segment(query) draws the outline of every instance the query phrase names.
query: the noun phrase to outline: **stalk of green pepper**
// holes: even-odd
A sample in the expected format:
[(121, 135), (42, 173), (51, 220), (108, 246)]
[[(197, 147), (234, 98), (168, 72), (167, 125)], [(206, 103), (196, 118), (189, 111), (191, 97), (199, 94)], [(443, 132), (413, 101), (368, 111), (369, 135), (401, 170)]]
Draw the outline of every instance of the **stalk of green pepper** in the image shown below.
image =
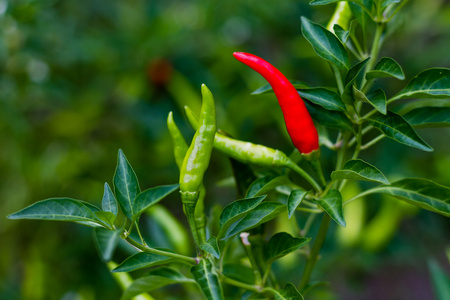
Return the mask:
[(200, 187), (203, 181), (204, 174), (209, 165), (210, 158), (213, 147), (215, 133), (216, 131), (215, 109), (213, 96), (209, 89), (203, 84), (201, 88), (202, 94), (202, 105), (198, 129), (197, 129), (193, 139), (184, 159), (180, 172), (180, 194), (187, 218), (192, 231), (195, 243), (199, 246), (200, 242), (196, 227), (195, 214), (195, 208), (199, 199)]

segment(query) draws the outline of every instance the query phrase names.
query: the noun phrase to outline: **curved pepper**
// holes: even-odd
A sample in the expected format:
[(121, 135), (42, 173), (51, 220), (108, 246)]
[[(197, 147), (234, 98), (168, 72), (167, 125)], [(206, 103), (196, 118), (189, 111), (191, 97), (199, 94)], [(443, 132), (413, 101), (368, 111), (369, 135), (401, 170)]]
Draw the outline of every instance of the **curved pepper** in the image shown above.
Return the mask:
[(318, 134), (311, 117), (297, 91), (294, 87), (280, 71), (263, 59), (252, 54), (240, 52), (232, 53), (236, 59), (250, 67), (264, 77), (270, 84), (277, 98), (283, 113), (287, 130), (296, 148), (303, 154), (308, 154), (315, 150), (319, 150)]

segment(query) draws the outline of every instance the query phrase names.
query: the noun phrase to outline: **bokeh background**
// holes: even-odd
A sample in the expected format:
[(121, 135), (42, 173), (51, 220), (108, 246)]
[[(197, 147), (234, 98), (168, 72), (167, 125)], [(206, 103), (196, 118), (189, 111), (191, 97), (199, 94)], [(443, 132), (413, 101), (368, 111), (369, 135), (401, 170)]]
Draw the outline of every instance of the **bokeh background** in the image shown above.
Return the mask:
[[(276, 101), (272, 95), (250, 96), (251, 92), (266, 82), (257, 74), (233, 59), (233, 51), (249, 52), (268, 59), (290, 78), (304, 81), (313, 86), (333, 86), (334, 80), (327, 64), (318, 58), (300, 32), (300, 15), (325, 25), (335, 6), (310, 7), (305, 0), (236, 1), (112, 0), (0, 0), (0, 299), (120, 299), (120, 289), (97, 254), (90, 228), (68, 223), (7, 220), (7, 215), (41, 199), (64, 196), (100, 204), (105, 180), (111, 184), (118, 149), (122, 148), (139, 177), (142, 188), (178, 182), (178, 175), (165, 122), (168, 112), (172, 111), (186, 138), (190, 139), (193, 133), (183, 116), (183, 106), (187, 104), (196, 110), (200, 103), (200, 85), (205, 82), (215, 95), (217, 106), (218, 126), (238, 138), (278, 148), (289, 153), (292, 149)], [(433, 299), (433, 289), (427, 264), (432, 259), (448, 272), (449, 268), (444, 249), (450, 245), (449, 220), (436, 214), (402, 205), (389, 199), (371, 198), (349, 210), (349, 220), (363, 224), (364, 234), (356, 227), (352, 232), (332, 229), (314, 278), (331, 281), (331, 285), (318, 290), (313, 299)], [(379, 80), (388, 95), (396, 94), (416, 73), (428, 67), (450, 67), (450, 3), (443, 0), (413, 0), (404, 7), (395, 32), (389, 37), (380, 55), (393, 57), (403, 67), (407, 81)], [(363, 158), (378, 166), (389, 178), (422, 177), (450, 186), (449, 129), (419, 129), (419, 133), (436, 151), (425, 153), (384, 139)], [(230, 181), (231, 171), (228, 159), (215, 152), (207, 181), (211, 202), (226, 204), (235, 199), (236, 193)], [(175, 195), (164, 202), (164, 206), (183, 221), (179, 199)], [(287, 280), (297, 278), (301, 272), (285, 266)], [(154, 234), (150, 239), (157, 244), (162, 235)], [(365, 187), (353, 185), (349, 194)], [(431, 105), (442, 105), (447, 100), (437, 100)], [(118, 261), (126, 253), (126, 249), (118, 252)], [(156, 231), (148, 222), (149, 232)]]

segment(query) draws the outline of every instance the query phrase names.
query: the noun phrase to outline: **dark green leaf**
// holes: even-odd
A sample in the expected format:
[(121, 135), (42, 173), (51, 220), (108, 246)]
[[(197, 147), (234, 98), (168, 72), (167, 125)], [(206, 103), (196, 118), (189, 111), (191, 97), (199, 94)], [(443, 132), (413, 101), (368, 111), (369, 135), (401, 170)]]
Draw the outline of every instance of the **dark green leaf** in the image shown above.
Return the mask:
[(254, 284), (255, 280), (253, 271), (251, 268), (241, 264), (228, 263), (223, 266), (223, 275), (230, 278), (249, 284)]
[(320, 199), (315, 199), (315, 201), (319, 206), (323, 208), (326, 213), (338, 224), (345, 228), (346, 224), (343, 214), (342, 197), (339, 191), (335, 189), (331, 189), (327, 194)]
[(321, 26), (310, 21), (302, 16), (302, 33), (304, 36), (313, 47), (315, 51), (318, 55), (324, 59), (329, 61), (334, 64), (339, 68), (347, 70), (350, 66), (349, 58), (346, 51), (344, 47), (337, 37), (333, 34)]
[(216, 237), (211, 237), (207, 242), (201, 245), (200, 246), (201, 249), (211, 254), (218, 259), (220, 258), (220, 253)]
[(304, 198), (308, 193), (308, 192), (303, 190), (297, 189), (293, 189), (295, 190), (292, 190), (287, 200), (288, 216), (289, 220), (291, 218), (294, 213), (296, 209), (301, 203)]
[(102, 210), (106, 212), (110, 212), (114, 214), (114, 216), (117, 216), (118, 210), (118, 204), (112, 191), (108, 183), (105, 183), (104, 188), (104, 192), (102, 200)]
[(94, 240), (97, 248), (102, 258), (105, 262), (109, 262), (111, 260), (115, 250), (119, 241), (122, 230), (109, 230), (102, 228), (94, 228)]
[(392, 139), (400, 143), (425, 151), (433, 151), (433, 149), (428, 145), (419, 137), (411, 126), (400, 116), (389, 111), (386, 115), (378, 114), (371, 117), (367, 120), (371, 125), (380, 130), (383, 134)]
[[(251, 93), (253, 95), (257, 95), (269, 93), (273, 93), (273, 90), (270, 84), (267, 84), (263, 86)], [(305, 82), (299, 81), (290, 81), (292, 84), (296, 89), (300, 89), (309, 88), (309, 84), (308, 86)]]
[(333, 26), (333, 30), (336, 35), (343, 44), (345, 44), (347, 41), (349, 37), (350, 32), (343, 29), (340, 25), (336, 24)]
[(327, 89), (318, 87), (320, 88), (301, 89), (297, 91), (299, 92), (300, 96), (307, 99), (315, 104), (319, 105), (326, 109), (330, 110), (341, 111), (346, 111), (345, 105), (342, 101), (339, 95)]
[(418, 178), (408, 178), (391, 183), (391, 185), (376, 187), (366, 191), (364, 194), (378, 193), (387, 194), (417, 206), (440, 214), (445, 216), (450, 217), (450, 188), (438, 184), (430, 180)]
[(335, 111), (330, 111), (323, 108), (321, 106), (315, 105), (307, 101), (306, 100), (305, 104), (310, 114), (314, 121), (326, 127), (340, 129), (349, 131), (353, 131), (352, 123), (346, 116), (344, 113)]
[(286, 208), (285, 205), (275, 202), (263, 202), (258, 206), (248, 213), (240, 220), (233, 226), (228, 230), (223, 239), (229, 238), (243, 231), (246, 231), (256, 227), (259, 225), (269, 221), (276, 217), (279, 214)]
[(436, 261), (433, 260), (428, 263), (432, 281), (434, 292), (436, 299), (437, 300), (446, 300), (450, 299), (450, 279), (445, 272), (439, 265)]
[(193, 274), (195, 281), (199, 284), (204, 295), (208, 300), (225, 300), (222, 288), (217, 274), (213, 266), (209, 261), (202, 259), (199, 264), (191, 268), (191, 273)]
[(287, 283), (284, 288), (280, 291), (274, 290), (276, 289), (269, 288), (272, 292), (274, 294), (275, 300), (301, 300), (305, 299), (303, 297), (294, 285), (290, 283)]
[(233, 174), (236, 184), (238, 195), (239, 198), (243, 198), (246, 192), (250, 186), (252, 182), (256, 179), (256, 177), (253, 172), (253, 171), (249, 165), (241, 162), (237, 160), (230, 157), (229, 159), (231, 164)]
[(175, 269), (167, 267), (161, 267), (150, 271), (146, 274), (149, 275), (159, 276), (172, 279), (177, 281), (178, 282), (184, 282), (195, 283), (195, 281), (194, 280), (187, 277)]
[(374, 70), (367, 72), (366, 77), (367, 80), (370, 80), (376, 78), (390, 77), (394, 77), (401, 80), (404, 80), (405, 78), (403, 71), (401, 67), (394, 59), (387, 57), (383, 57), (376, 65), (374, 69)]
[(249, 188), (245, 197), (245, 198), (249, 198), (257, 196), (264, 194), (266, 194), (270, 191), (278, 186), (285, 184), (289, 182), (287, 177), (283, 176), (273, 176), (269, 175), (264, 177), (259, 178), (252, 183)]
[(139, 194), (133, 204), (133, 220), (140, 216), (140, 214), (163, 199), (171, 193), (178, 189), (179, 185), (177, 184), (170, 185), (165, 185), (147, 189)]
[(257, 197), (246, 199), (237, 200), (226, 206), (223, 210), (220, 216), (220, 230), (219, 237), (227, 230), (229, 226), (250, 211), (257, 207), (266, 197), (266, 195)]
[(129, 257), (116, 267), (112, 272), (128, 272), (136, 270), (143, 268), (165, 264), (172, 261), (172, 259), (165, 256), (150, 253), (146, 253), (140, 252)]
[(98, 220), (99, 220), (106, 224), (108, 228), (112, 228), (114, 221), (116, 217), (113, 213), (104, 211), (95, 211), (94, 213)]
[(421, 107), (410, 111), (402, 117), (411, 125), (418, 128), (445, 127), (450, 127), (450, 107)]
[(349, 2), (349, 5), (353, 15), (354, 15), (357, 21), (361, 26), (361, 30), (363, 35), (362, 45), (366, 43), (366, 38), (367, 28), (369, 24), (370, 21), (371, 23), (371, 18), (366, 12), (363, 8), (363, 5), (369, 11), (371, 11), (372, 5), (372, 0), (360, 0), (362, 1), (357, 1)]
[(342, 1), (343, 0), (314, 0), (309, 3), (309, 4), (314, 6), (317, 5), (317, 6), (320, 5), (324, 5), (332, 3), (334, 3)]
[(398, 93), (393, 99), (416, 98), (446, 98), (450, 97), (450, 69), (444, 68), (432, 68), (421, 72), (412, 79), (405, 88)]
[(365, 100), (381, 113), (385, 115), (387, 113), (387, 109), (386, 96), (383, 90), (379, 89), (378, 89), (368, 94)]
[(389, 182), (381, 171), (380, 171), (375, 167), (368, 163), (362, 160), (358, 159), (353, 159), (355, 160), (350, 160), (346, 162), (342, 170), (333, 171), (330, 177), (334, 180), (344, 179), (363, 180), (368, 181), (379, 182), (385, 184), (389, 184)]
[(382, 0), (381, 3), (381, 8), (383, 9), (389, 5), (401, 2), (403, 0)]
[(86, 202), (69, 198), (51, 198), (37, 202), (21, 210), (8, 216), (9, 219), (32, 219), (45, 220), (64, 221), (87, 222), (82, 224), (87, 225), (91, 223), (99, 224), (100, 223), (95, 216), (92, 208), (94, 208), (98, 211), (99, 209), (92, 205)]
[(114, 177), (114, 188), (117, 199), (123, 211), (127, 218), (131, 220), (133, 215), (133, 205), (135, 200), (137, 196), (140, 192), (140, 190), (136, 175), (134, 171), (122, 151), (123, 150), (119, 150), (118, 161)]
[(264, 250), (265, 252), (265, 257), (269, 264), (278, 259), (300, 248), (310, 242), (310, 238), (297, 238), (293, 237), (288, 233), (284, 232), (280, 232), (271, 237), (271, 238), (266, 246)]
[(344, 90), (342, 94), (342, 99), (344, 103), (351, 105), (353, 105), (352, 91), (353, 91), (352, 87), (358, 75), (367, 63), (370, 58), (368, 58), (353, 66), (347, 73), (346, 77), (345, 78), (345, 85)]

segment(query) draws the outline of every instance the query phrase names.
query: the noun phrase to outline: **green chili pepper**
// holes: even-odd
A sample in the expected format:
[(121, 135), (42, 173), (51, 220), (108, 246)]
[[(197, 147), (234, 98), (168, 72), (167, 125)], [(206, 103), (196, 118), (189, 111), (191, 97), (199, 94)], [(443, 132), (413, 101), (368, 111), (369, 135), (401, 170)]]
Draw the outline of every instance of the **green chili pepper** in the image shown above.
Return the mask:
[(337, 5), (335, 10), (326, 28), (330, 31), (333, 32), (333, 28), (335, 24), (341, 26), (344, 30), (348, 30), (349, 21), (350, 21), (352, 14), (349, 4), (345, 1), (340, 1)]

